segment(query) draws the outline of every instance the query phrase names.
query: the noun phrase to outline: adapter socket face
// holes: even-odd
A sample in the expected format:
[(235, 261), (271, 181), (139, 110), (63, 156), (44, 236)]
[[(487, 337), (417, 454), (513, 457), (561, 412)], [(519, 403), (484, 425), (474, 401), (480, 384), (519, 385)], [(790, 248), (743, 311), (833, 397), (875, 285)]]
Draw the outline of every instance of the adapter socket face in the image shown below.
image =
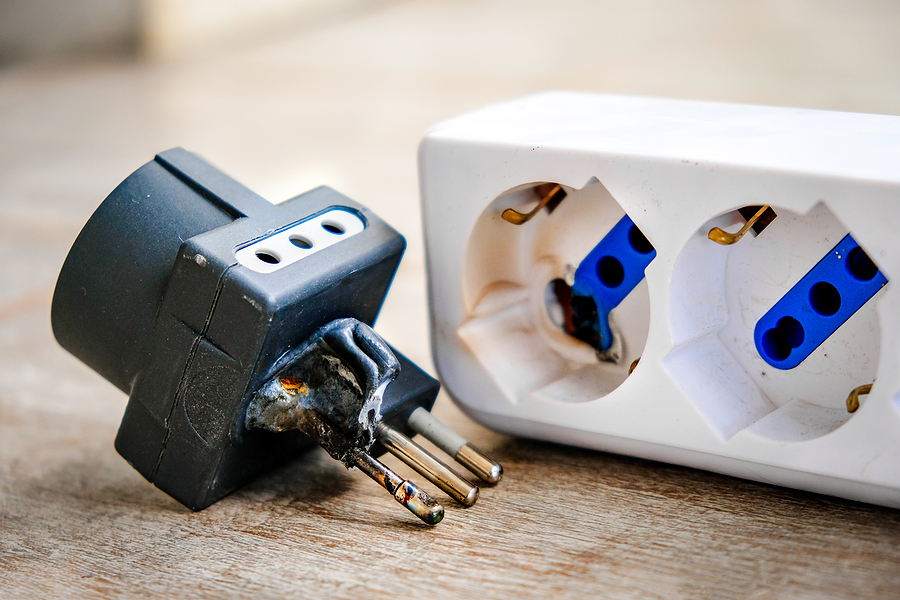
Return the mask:
[[(374, 322), (406, 245), (402, 237), (368, 209), (324, 186), (274, 206), (192, 154), (177, 148), (160, 154), (117, 187), (96, 211), (76, 241), (62, 269), (54, 295), (51, 317), (54, 333), (62, 345), (129, 395), (129, 401), (115, 444), (120, 454), (151, 482), (193, 510), (202, 509), (271, 468), (307, 449), (312, 442), (298, 432), (275, 433), (245, 428), (244, 417), (252, 394), (277, 370), (279, 358), (302, 343), (323, 324), (349, 316), (370, 325)], [(332, 230), (330, 243), (268, 273), (246, 267), (235, 257), (238, 251), (310, 223), (319, 228), (336, 223), (335, 210), (346, 228), (342, 235)], [(399, 354), (407, 385), (423, 389), (421, 404), (430, 409), (438, 384)], [(396, 412), (387, 393), (385, 413)]]
[[(892, 333), (900, 321), (900, 303), (888, 280), (900, 271), (900, 253), (894, 241), (900, 228), (900, 117), (572, 93), (549, 92), (482, 109), (435, 126), (420, 144), (419, 159), (435, 365), (451, 396), (483, 424), (504, 432), (639, 456), (900, 508), (900, 346)], [(609, 313), (613, 339), (622, 343), (600, 361), (589, 344), (563, 330), (565, 307), (550, 302), (564, 284), (574, 287), (580, 263), (626, 214), (651, 243), (656, 255), (644, 270), (645, 278)], [(873, 277), (862, 302), (849, 301), (857, 287), (818, 277), (802, 295), (825, 323), (836, 304), (830, 289), (812, 284), (827, 280), (843, 298), (830, 326), (818, 329), (819, 344), (791, 369), (776, 368), (762, 356), (754, 336), (757, 322), (768, 331), (788, 313), (779, 303), (847, 235), (866, 252), (884, 278)], [(765, 205), (764, 218), (732, 245), (721, 245), (709, 237), (716, 226), (734, 234)], [(540, 200), (534, 191), (557, 185), (567, 193), (556, 209), (532, 211)], [(875, 382), (855, 413), (846, 410), (848, 395)], [(529, 218), (517, 224), (501, 216), (510, 209)], [(774, 325), (763, 321), (768, 311), (781, 314)]]
[(334, 208), (318, 214), (236, 250), (235, 257), (242, 266), (259, 273), (272, 273), (362, 232), (365, 228), (365, 224), (361, 218), (351, 210), (340, 208)]

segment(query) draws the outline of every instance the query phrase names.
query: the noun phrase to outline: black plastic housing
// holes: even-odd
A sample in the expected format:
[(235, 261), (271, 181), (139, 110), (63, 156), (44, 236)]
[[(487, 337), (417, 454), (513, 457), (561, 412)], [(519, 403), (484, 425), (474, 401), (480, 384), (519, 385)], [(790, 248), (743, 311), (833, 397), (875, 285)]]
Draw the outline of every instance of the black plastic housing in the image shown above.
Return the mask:
[[(246, 408), (255, 390), (274, 373), (271, 365), (327, 322), (348, 316), (373, 325), (405, 248), (405, 239), (368, 209), (327, 187), (320, 187), (278, 205), (271, 204), (189, 151), (174, 149), (161, 153), (122, 182), (97, 209), (74, 243), (59, 275), (51, 310), (52, 329), (60, 344), (130, 396), (116, 440), (116, 450), (149, 481), (190, 508), (198, 511), (313, 444), (299, 432), (275, 433), (244, 427)], [(337, 206), (355, 212), (366, 225), (361, 232), (272, 273), (260, 274), (237, 263), (235, 249)], [(440, 385), (399, 353), (401, 376), (385, 391), (384, 416), (406, 431), (404, 416), (417, 406), (431, 407)]]

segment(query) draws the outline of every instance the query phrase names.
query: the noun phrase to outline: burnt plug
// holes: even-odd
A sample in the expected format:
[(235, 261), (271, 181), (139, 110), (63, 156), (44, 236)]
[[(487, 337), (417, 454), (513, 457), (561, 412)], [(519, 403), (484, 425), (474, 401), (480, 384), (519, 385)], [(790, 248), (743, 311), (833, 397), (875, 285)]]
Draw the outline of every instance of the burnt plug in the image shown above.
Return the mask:
[(329, 188), (320, 187), (275, 206), (183, 148), (163, 152), (123, 181), (96, 210), (75, 241), (59, 274), (51, 309), (52, 328), (59, 344), (130, 396), (115, 444), (117, 451), (152, 484), (193, 510), (201, 510), (279, 464), (302, 454), (316, 443), (349, 468), (359, 467), (426, 523), (439, 523), (444, 509), (427, 494), (376, 459), (388, 449), (467, 507), (477, 499), (478, 489), (408, 438), (419, 432), (488, 483), (497, 483), (502, 472), (500, 467), (429, 415), (440, 385), (371, 330), (406, 246), (404, 238), (367, 208)]

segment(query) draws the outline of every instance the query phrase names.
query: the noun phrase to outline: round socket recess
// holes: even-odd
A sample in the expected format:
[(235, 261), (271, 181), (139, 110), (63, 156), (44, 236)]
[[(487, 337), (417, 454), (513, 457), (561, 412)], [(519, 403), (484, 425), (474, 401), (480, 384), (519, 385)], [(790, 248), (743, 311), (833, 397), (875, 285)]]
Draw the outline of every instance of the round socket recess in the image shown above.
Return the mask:
[(537, 192), (554, 187), (540, 182), (528, 183), (506, 191), (489, 204), (475, 224), (467, 246), (463, 272), (463, 290), (468, 316), (457, 332), (511, 403), (518, 403), (533, 394), (559, 402), (584, 402), (599, 399), (616, 389), (629, 376), (629, 367), (642, 353), (647, 340), (650, 315), (647, 281), (643, 278), (609, 314), (613, 337), (612, 347), (600, 354), (593, 346), (564, 331), (565, 301), (560, 302), (560, 291), (573, 285), (576, 269), (606, 235), (625, 217), (625, 211), (600, 182), (593, 178), (580, 188), (561, 186), (566, 196), (551, 209), (543, 208), (527, 222), (516, 225), (500, 217), (508, 207), (527, 214), (541, 199)]
[[(679, 384), (715, 432), (725, 441), (744, 429), (762, 437), (780, 441), (802, 441), (816, 438), (835, 430), (852, 417), (846, 407), (847, 397), (856, 387), (874, 382), (880, 351), (880, 328), (877, 306), (877, 293), (795, 367), (782, 369), (769, 364), (774, 358), (786, 357), (810, 335), (803, 327), (804, 315), (784, 316), (762, 338), (762, 352), (768, 352), (769, 362), (762, 358), (753, 333), (762, 318), (850, 233), (822, 201), (802, 215), (774, 206), (777, 217), (758, 235), (749, 234), (733, 245), (723, 246), (708, 240), (708, 233), (713, 226), (734, 231), (744, 223), (735, 210), (708, 221), (690, 239), (677, 258), (672, 276), (669, 306), (673, 348), (662, 364), (672, 378)], [(807, 314), (825, 318), (837, 313), (841, 305), (841, 292), (826, 283), (812, 287)]]

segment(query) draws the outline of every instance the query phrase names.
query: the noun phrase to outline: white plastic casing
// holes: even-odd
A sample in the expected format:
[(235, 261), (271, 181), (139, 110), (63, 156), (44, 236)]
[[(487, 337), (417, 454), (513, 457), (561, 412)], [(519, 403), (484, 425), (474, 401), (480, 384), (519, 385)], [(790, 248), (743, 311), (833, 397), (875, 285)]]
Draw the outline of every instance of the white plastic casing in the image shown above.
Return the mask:
[[(482, 109), (434, 126), (420, 145), (419, 164), (428, 271), (434, 360), (445, 387), (464, 410), (486, 426), (502, 432), (676, 463), (751, 479), (900, 508), (900, 292), (889, 282), (797, 368), (784, 371), (770, 367), (758, 356), (753, 339), (754, 324), (849, 231), (890, 281), (900, 273), (900, 117), (561, 92), (549, 92)], [(544, 296), (549, 281), (566, 278), (623, 214), (627, 213), (658, 251), (642, 282), (611, 315), (612, 325), (624, 347), (617, 364), (598, 362), (591, 348), (559, 330)], [(770, 204), (778, 216), (762, 233), (722, 247), (706, 239), (710, 227), (740, 228), (739, 207)], [(560, 183), (569, 194), (551, 214), (546, 210), (518, 227), (499, 218), (505, 207), (527, 212), (536, 204), (535, 184)], [(851, 389), (875, 381), (853, 415), (844, 406)], [(627, 369), (638, 356), (641, 360), (630, 376)]]

